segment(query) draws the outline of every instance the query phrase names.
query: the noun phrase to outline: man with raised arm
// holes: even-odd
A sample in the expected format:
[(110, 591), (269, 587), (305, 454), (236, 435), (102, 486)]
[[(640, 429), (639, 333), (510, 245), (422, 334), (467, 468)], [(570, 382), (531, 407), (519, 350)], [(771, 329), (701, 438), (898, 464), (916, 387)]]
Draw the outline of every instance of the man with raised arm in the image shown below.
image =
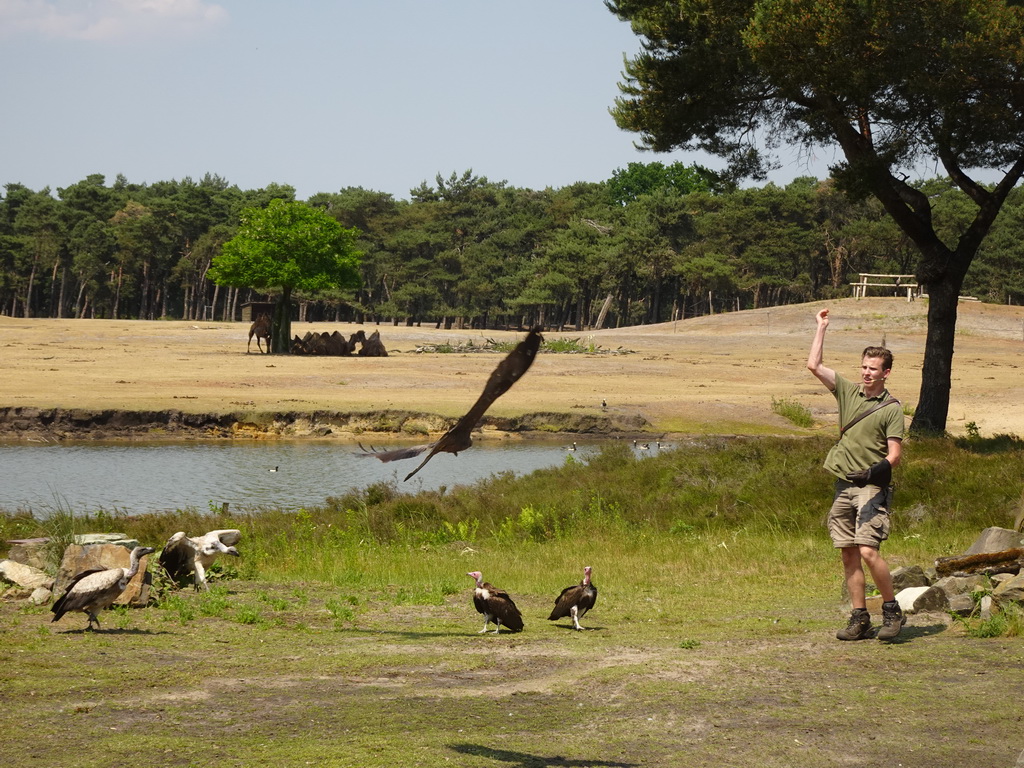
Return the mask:
[(890, 570), (879, 551), (881, 542), (888, 538), (890, 529), (889, 511), (892, 497), (891, 474), (901, 459), (904, 418), (901, 404), (885, 388), (892, 365), (892, 353), (884, 347), (869, 346), (862, 353), (859, 383), (849, 381), (822, 363), (824, 339), (829, 322), (829, 309), (821, 309), (816, 316), (817, 326), (806, 366), (836, 397), (839, 411), (840, 438), (827, 455), (823, 467), (836, 478), (833, 503), (827, 519), (828, 530), (835, 548), (840, 550), (852, 611), (847, 626), (836, 633), (839, 640), (859, 640), (872, 636), (871, 619), (866, 607), (864, 563), (883, 598), (883, 624), (876, 635), (879, 640), (893, 640), (900, 632), (906, 620), (895, 598)]

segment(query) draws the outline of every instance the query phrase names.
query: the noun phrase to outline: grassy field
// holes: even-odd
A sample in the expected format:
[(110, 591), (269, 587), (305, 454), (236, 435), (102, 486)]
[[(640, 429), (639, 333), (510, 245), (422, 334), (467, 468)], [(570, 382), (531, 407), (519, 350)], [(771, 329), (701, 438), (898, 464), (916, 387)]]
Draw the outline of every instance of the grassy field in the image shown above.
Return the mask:
[[(49, 521), (0, 513), (0, 539), (114, 529), (159, 547), (174, 531), (240, 528), (242, 557), (218, 568), (210, 592), (171, 589), (158, 581), (149, 607), (105, 612), (102, 632), (86, 632), (83, 614), (51, 623), (48, 608), (0, 601), (0, 759), (6, 768), (136, 766), (458, 766), (468, 768), (891, 766), (1007, 768), (1021, 758), (1024, 644), (1019, 620), (998, 632), (942, 614), (914, 615), (896, 643), (835, 641), (834, 632), (845, 622), (840, 567), (821, 524), (831, 489), (820, 464), (835, 431), (834, 402), (803, 368), (817, 304), (746, 312), (653, 327), (586, 334), (596, 354), (544, 356), (495, 408), (496, 415), (554, 413), (602, 417), (601, 398), (615, 416), (644, 419), (653, 433), (672, 435), (670, 449), (642, 458), (613, 445), (586, 464), (574, 460), (520, 479), (502, 475), (475, 486), (406, 495), (391, 485), (367, 487), (300, 512), (220, 515), (201, 510), (132, 517), (66, 510)], [(481, 337), (481, 332), (381, 328), (393, 355), (385, 360), (266, 357), (244, 353), (245, 328), (238, 324), (0, 319), (0, 407), (235, 412), (418, 410), (449, 417), (463, 412), (496, 362), (492, 354), (418, 354), (417, 345)], [(898, 468), (893, 537), (882, 550), (892, 566), (923, 564), (964, 550), (985, 526), (1011, 526), (1022, 504), (1024, 412), (1019, 372), (1023, 309), (970, 304), (961, 308), (950, 427), (956, 439), (907, 441), (905, 463)], [(851, 371), (864, 345), (885, 339), (898, 355), (892, 388), (912, 410), (923, 342), (924, 305), (896, 300), (835, 301), (825, 360)], [(482, 635), (471, 601), (471, 569), (512, 593), (525, 617), (525, 632)], [(558, 590), (579, 580), (583, 565), (592, 565), (600, 596), (581, 633), (546, 619)]]
[[(154, 605), (105, 613), (101, 632), (86, 632), (81, 614), (52, 625), (47, 609), (0, 603), (1, 730), (5, 765), (126, 766), (141, 762), (169, 766), (628, 766), (1013, 766), (1024, 745), (1017, 702), (1024, 693), (1024, 641), (1019, 634), (986, 639), (942, 613), (913, 616), (897, 643), (839, 643), (833, 635), (845, 618), (838, 561), (820, 524), (829, 484), (818, 470), (826, 439), (710, 438), (642, 459), (612, 448), (586, 466), (576, 461), (520, 479), (504, 477), (473, 487), (405, 496), (386, 486), (370, 488), (296, 514), (212, 517), (198, 513), (78, 520), (78, 525), (113, 527), (157, 545), (177, 528), (240, 527), (243, 558), (229, 563), (208, 593), (159, 589)], [(929, 564), (935, 557), (964, 550), (984, 525), (1009, 525), (1018, 507), (1024, 452), (1018, 440), (915, 441), (900, 472), (895, 533), (885, 550), (892, 565)], [(513, 594), (525, 617), (525, 632), (480, 635), (467, 572), (475, 569)], [(600, 596), (581, 633), (545, 619), (560, 588), (579, 580), (582, 564), (592, 565)], [(30, 519), (1, 517), (5, 537), (32, 533)]]

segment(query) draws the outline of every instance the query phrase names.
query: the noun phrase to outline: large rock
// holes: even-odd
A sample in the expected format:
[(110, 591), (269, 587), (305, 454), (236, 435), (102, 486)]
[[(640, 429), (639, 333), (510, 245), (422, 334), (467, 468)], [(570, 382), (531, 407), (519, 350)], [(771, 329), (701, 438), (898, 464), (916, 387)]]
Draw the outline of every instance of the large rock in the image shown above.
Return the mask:
[(893, 570), (891, 574), (894, 590), (898, 592), (903, 589), (914, 587), (930, 586), (931, 583), (924, 571), (919, 565), (901, 567)]
[(964, 554), (969, 555), (1000, 552), (1024, 547), (1024, 534), (1009, 529), (997, 527), (991, 527), (983, 530), (981, 534)]
[[(95, 568), (128, 568), (130, 564), (130, 551), (119, 544), (92, 544), (84, 546), (73, 544), (66, 549), (57, 576), (53, 591), (55, 595), (63, 595), (69, 582), (80, 572)], [(127, 605), (145, 606), (148, 601), (148, 594), (152, 579), (147, 571), (148, 555), (141, 560), (139, 571), (116, 601), (115, 605)]]
[(46, 553), (46, 547), (50, 540), (46, 538), (9, 540), (8, 559), (42, 570), (46, 569), (47, 564)]
[(972, 597), (967, 594), (957, 594), (949, 597), (949, 611), (957, 615), (966, 617), (972, 615), (975, 611), (977, 607)]
[(1024, 605), (1024, 572), (1009, 580), (1002, 582), (993, 590), (992, 595), (993, 602), (1000, 608), (1004, 608), (1013, 603)]
[(933, 586), (937, 587), (943, 590), (950, 599), (958, 595), (969, 595), (973, 592), (982, 590), (986, 588), (986, 581), (985, 577), (979, 574), (964, 576), (949, 576), (942, 578), (935, 582)]
[(896, 599), (904, 613), (910, 614), (935, 611), (944, 612), (949, 610), (949, 600), (944, 591), (937, 587), (931, 586), (929, 587), (914, 587), (903, 590), (896, 594)]
[(129, 552), (140, 544), (137, 540), (128, 538), (124, 533), (90, 533), (75, 535), (75, 544), (83, 546), (97, 544), (116, 544), (126, 548)]
[(0, 579), (32, 590), (40, 587), (52, 589), (55, 580), (40, 569), (11, 560), (0, 560)]

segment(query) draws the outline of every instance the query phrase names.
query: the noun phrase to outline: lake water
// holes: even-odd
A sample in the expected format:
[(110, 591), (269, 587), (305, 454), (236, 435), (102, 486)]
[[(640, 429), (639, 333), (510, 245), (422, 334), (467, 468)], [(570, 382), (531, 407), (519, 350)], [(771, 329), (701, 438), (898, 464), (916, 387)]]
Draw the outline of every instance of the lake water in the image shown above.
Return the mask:
[(358, 456), (358, 446), (324, 441), (263, 441), (259, 442), (118, 443), (112, 442), (79, 442), (55, 444), (0, 444), (0, 509), (7, 511), (29, 510), (43, 518), (56, 509), (69, 509), (77, 514), (101, 510), (134, 514), (190, 508), (206, 511), (229, 502), (232, 512), (266, 508), (296, 509), (323, 504), (326, 498), (381, 482), (394, 482), (400, 491), (434, 490), (473, 483), (507, 470), (519, 475), (562, 464), (570, 456), (581, 461), (599, 451), (599, 445), (582, 446), (574, 453), (568, 452), (566, 443), (481, 441), (457, 456), (439, 453), (407, 483), (402, 480), (421, 461), (423, 456), (385, 464), (376, 459)]

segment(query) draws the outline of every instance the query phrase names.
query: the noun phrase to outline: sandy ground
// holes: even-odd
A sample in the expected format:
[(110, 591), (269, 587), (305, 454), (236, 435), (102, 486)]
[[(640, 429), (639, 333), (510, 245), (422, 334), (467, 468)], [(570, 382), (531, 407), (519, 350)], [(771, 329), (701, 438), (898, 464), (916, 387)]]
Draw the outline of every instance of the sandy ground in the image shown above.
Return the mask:
[[(519, 338), (517, 333), (382, 325), (377, 328), (390, 354), (388, 358), (270, 356), (246, 351), (247, 324), (214, 322), (41, 319), (1, 318), (0, 323), (0, 407), (154, 410), (174, 409), (192, 412), (361, 412), (383, 409), (419, 411), (450, 417), (461, 415), (475, 399), (500, 356), (493, 354), (416, 353), (418, 344)], [(509, 416), (540, 412), (642, 416), (656, 433), (785, 431), (792, 426), (771, 411), (772, 399), (793, 400), (810, 408), (825, 429), (834, 427), (835, 403), (804, 367), (817, 309), (828, 305), (832, 315), (824, 361), (846, 376), (855, 376), (864, 345), (885, 342), (896, 355), (890, 390), (911, 408), (917, 402), (926, 325), (927, 302), (872, 298), (752, 310), (650, 326), (546, 335), (579, 338), (598, 347), (599, 354), (541, 354), (529, 373), (491, 408), (491, 414)], [(975, 422), (983, 435), (1002, 433), (1024, 434), (1024, 379), (1019, 370), (1024, 350), (1024, 308), (965, 302), (961, 303), (948, 428), (956, 435)], [(322, 323), (293, 325), (293, 332), (336, 330), (348, 336), (361, 326)]]

